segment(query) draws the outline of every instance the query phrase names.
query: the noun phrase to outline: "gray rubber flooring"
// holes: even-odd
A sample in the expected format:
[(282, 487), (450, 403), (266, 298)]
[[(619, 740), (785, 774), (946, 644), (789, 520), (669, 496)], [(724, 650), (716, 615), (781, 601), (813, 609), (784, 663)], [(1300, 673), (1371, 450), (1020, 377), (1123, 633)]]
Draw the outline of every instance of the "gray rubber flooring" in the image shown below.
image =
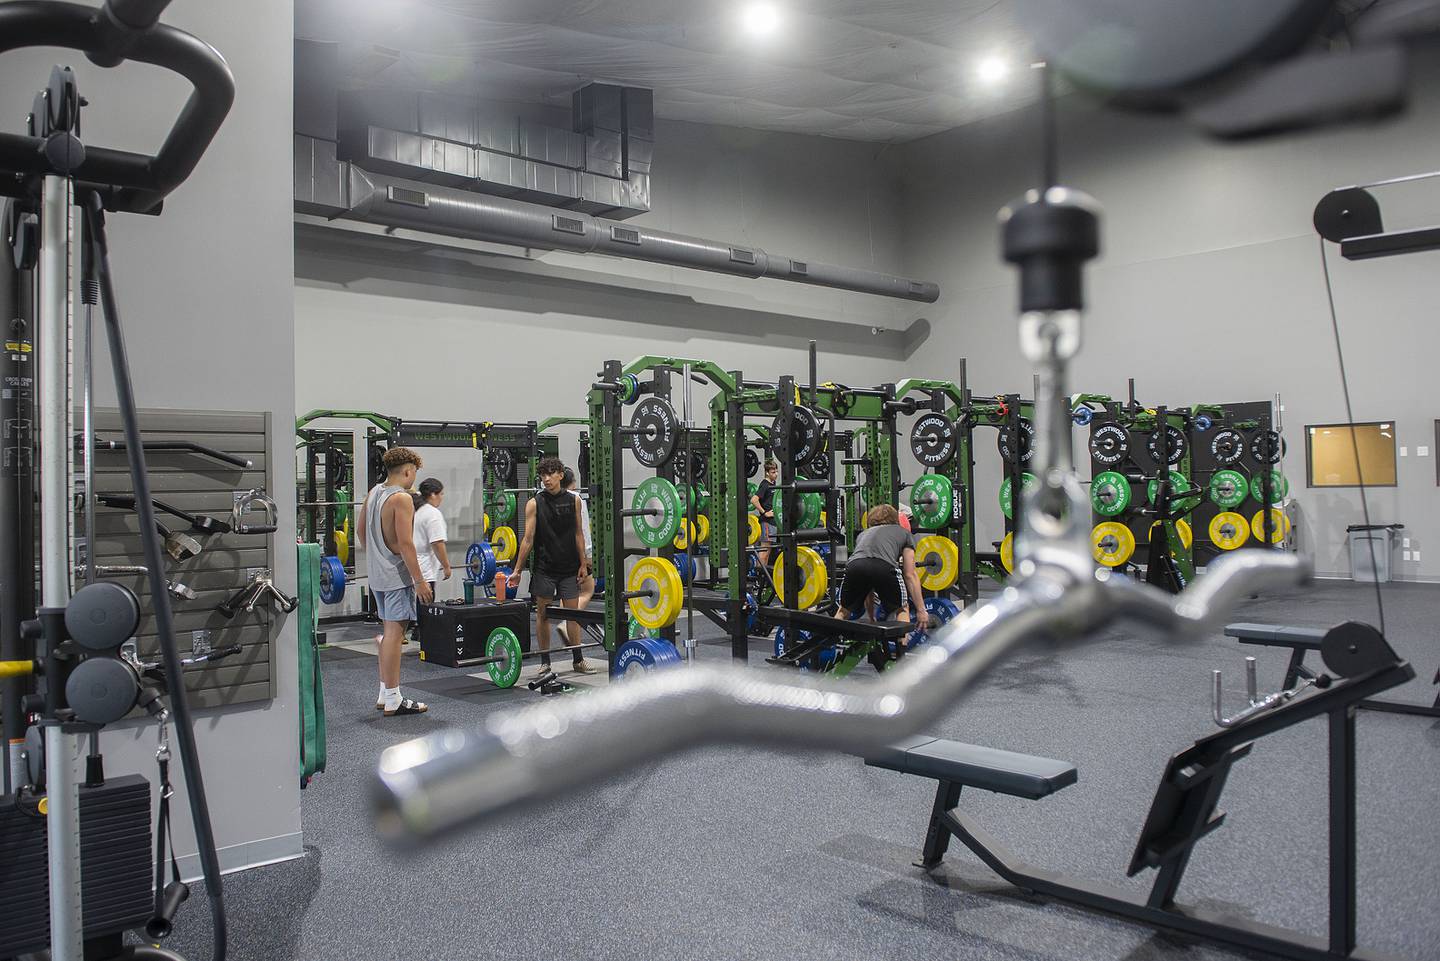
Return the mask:
[[(386, 720), (374, 711), (375, 660), (362, 652), (334, 648), (325, 655), (330, 767), (302, 794), (306, 857), (227, 877), (232, 959), (331, 961), (498, 958), (1033, 959), (1225, 959), (1258, 957), (1018, 894), (955, 842), (944, 867), (932, 876), (914, 868), (934, 783), (866, 767), (854, 758), (711, 749), (653, 764), (601, 786), (422, 850), (404, 851), (379, 844), (369, 823), (368, 781), (384, 746), (444, 726), (473, 726), (488, 712), (536, 696), (405, 658), (406, 693), (430, 701), (429, 716)], [(1029, 862), (1143, 892), (1154, 874), (1123, 878), (1132, 847), (1168, 756), (1214, 729), (1210, 721), (1210, 670), (1222, 668), (1233, 710), (1242, 700), (1244, 647), (1221, 636), (1186, 644), (1145, 634), (1120, 632), (1008, 663), (963, 701), (930, 733), (1070, 761), (1079, 766), (1079, 783), (1037, 803), (974, 791), (962, 803), (995, 837)], [(1266, 737), (1235, 767), (1222, 802), (1228, 822), (1198, 846), (1181, 892), (1184, 901), (1318, 935), (1323, 933), (1326, 895), (1326, 729), (1321, 720)], [(1440, 959), (1440, 723), (1423, 717), (1359, 713), (1360, 938), (1368, 948), (1414, 959)], [(1388, 696), (1429, 704), (1440, 653), (1440, 585), (1395, 585), (1385, 588), (1386, 618), (1392, 644), (1415, 665), (1418, 678)], [(1349, 617), (1374, 620), (1374, 592), (1349, 583), (1324, 582), (1304, 592), (1250, 601), (1231, 620), (1326, 626)], [(195, 897), (171, 946), (195, 959), (209, 956), (204, 903)], [(1280, 684), (1286, 654), (1259, 649), (1262, 688)], [(703, 646), (702, 657), (723, 658), (724, 647)]]

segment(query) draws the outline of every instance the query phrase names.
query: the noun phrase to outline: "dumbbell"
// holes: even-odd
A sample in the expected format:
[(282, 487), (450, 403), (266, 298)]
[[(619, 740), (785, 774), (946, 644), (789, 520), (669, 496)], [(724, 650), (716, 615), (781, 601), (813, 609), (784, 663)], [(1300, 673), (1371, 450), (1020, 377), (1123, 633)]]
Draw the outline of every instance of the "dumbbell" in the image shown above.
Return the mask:
[(533, 691), (542, 689), (546, 685), (558, 680), (558, 675), (552, 670), (546, 670), (526, 685)]

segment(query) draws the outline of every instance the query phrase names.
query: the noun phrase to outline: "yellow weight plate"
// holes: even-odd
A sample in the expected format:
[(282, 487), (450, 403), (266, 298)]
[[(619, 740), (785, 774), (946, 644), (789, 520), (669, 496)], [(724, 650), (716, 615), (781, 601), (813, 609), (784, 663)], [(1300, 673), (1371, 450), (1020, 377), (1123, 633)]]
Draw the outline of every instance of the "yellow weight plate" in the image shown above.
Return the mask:
[(683, 586), (678, 569), (666, 558), (650, 556), (638, 559), (627, 576), (626, 592), (649, 592), (628, 599), (629, 613), (643, 628), (657, 630), (675, 624), (683, 604)]
[(349, 545), (349, 539), (345, 530), (336, 530), (334, 535), (336, 554), (343, 566), (349, 563), (350, 550)]
[(488, 535), (491, 528), (491, 519), (488, 512), (483, 512), (483, 523), (484, 533)]
[(753, 514), (747, 515), (748, 523), (748, 544), (751, 546), (758, 544), (762, 536), (762, 528), (758, 517)]
[(672, 541), (673, 546), (678, 550), (687, 550), (689, 544), (696, 539), (697, 530), (696, 524), (687, 520), (681, 522), (680, 529), (675, 536)]
[(514, 529), (505, 525), (494, 530), (491, 542), (497, 561), (503, 563), (511, 561), (515, 556), (517, 548), (517, 538)]
[(711, 531), (711, 526), (709, 516), (702, 514), (697, 516), (697, 535), (696, 540), (697, 544), (703, 545), (709, 542)]
[[(1282, 509), (1271, 507), (1270, 511), (1272, 516), (1271, 544), (1278, 544), (1284, 541), (1290, 532), (1290, 521)], [(1251, 522), (1251, 528), (1255, 537), (1260, 540), (1264, 541), (1264, 520), (1263, 511), (1257, 511), (1253, 516)]]
[(939, 535), (926, 535), (918, 540), (915, 553), (915, 561), (922, 588), (933, 591), (942, 591), (951, 587), (957, 581), (959, 570), (959, 554), (957, 546), (950, 538)]
[(1227, 511), (1216, 514), (1209, 524), (1209, 533), (1211, 541), (1217, 548), (1227, 551), (1236, 549), (1244, 545), (1250, 537), (1250, 530), (1242, 514)]
[(1136, 544), (1134, 535), (1126, 525), (1111, 521), (1096, 525), (1092, 530), (1092, 551), (1096, 562), (1112, 568), (1121, 566), (1133, 556)]
[(1001, 565), (1007, 573), (1013, 573), (1014, 559), (1014, 538), (1012, 532), (1005, 535), (1000, 545), (999, 552)]
[[(1181, 519), (1175, 522), (1177, 532), (1185, 549), (1191, 549), (1193, 542), (1193, 532), (1189, 524), (1185, 520)], [(1161, 525), (1162, 521), (1156, 521), (1151, 526), (1152, 538), (1154, 530)]]
[[(797, 564), (801, 577), (797, 600), (799, 608), (808, 609), (817, 603), (825, 595), (828, 584), (828, 574), (822, 558), (816, 551), (808, 547), (802, 546), (797, 548)], [(785, 593), (783, 577), (784, 560), (783, 555), (776, 560), (774, 568), (774, 583), (777, 596), (783, 600)]]

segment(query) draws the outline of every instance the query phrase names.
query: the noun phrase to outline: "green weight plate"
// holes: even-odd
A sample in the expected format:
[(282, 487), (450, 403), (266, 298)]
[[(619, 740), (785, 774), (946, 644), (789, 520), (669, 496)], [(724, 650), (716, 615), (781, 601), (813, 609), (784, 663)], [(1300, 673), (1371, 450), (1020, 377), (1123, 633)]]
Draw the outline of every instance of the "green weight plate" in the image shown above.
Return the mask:
[(338, 503), (335, 508), (335, 525), (337, 530), (343, 530), (350, 515), (351, 507), (348, 503), (351, 499), (350, 491), (344, 487), (336, 487), (335, 492), (335, 499)]
[(1111, 517), (1118, 516), (1128, 509), (1131, 499), (1131, 488), (1128, 479), (1121, 473), (1114, 471), (1103, 471), (1093, 477), (1090, 492), (1090, 498), (1093, 510), (1102, 516)]
[(912, 486), (910, 492), (910, 504), (913, 517), (920, 527), (926, 529), (941, 529), (951, 520), (953, 490), (951, 482), (948, 477), (938, 474), (928, 473), (921, 476)]
[(639, 396), (639, 382), (637, 377), (634, 373), (622, 375), (619, 381), (620, 391), (619, 395), (622, 402), (627, 405), (635, 402)]
[(512, 492), (496, 493), (492, 492), (486, 499), (486, 509), (491, 515), (491, 520), (494, 525), (508, 525), (515, 516), (517, 504), (516, 495)]
[(758, 493), (758, 484), (754, 482), (747, 482), (747, 503), (749, 497), (755, 497)]
[[(1279, 504), (1288, 494), (1288, 481), (1279, 470), (1270, 470), (1271, 498), (1271, 504)], [(1250, 480), (1249, 487), (1250, 495), (1258, 502), (1264, 503), (1263, 472), (1257, 472)]]
[(489, 677), (496, 686), (503, 689), (513, 687), (519, 680), (522, 668), (522, 652), (520, 643), (515, 633), (508, 628), (498, 627), (491, 632), (486, 641), (485, 652), (486, 657), (499, 657), (503, 659), (486, 664)]
[[(795, 529), (813, 528), (819, 526), (821, 514), (823, 510), (823, 499), (820, 494), (813, 492), (800, 495), (800, 516)], [(781, 527), (783, 520), (783, 498), (780, 491), (776, 491), (773, 502), (773, 511), (777, 528)]]
[(1225, 510), (1231, 510), (1244, 502), (1247, 496), (1248, 485), (1244, 475), (1235, 470), (1223, 469), (1217, 471), (1212, 475), (1209, 486), (1209, 498), (1215, 505)]
[[(1176, 491), (1190, 490), (1193, 486), (1185, 476), (1178, 471), (1172, 470), (1169, 473), (1170, 489), (1172, 494)], [(1200, 503), (1199, 496), (1172, 503), (1173, 507), (1184, 512), (1193, 511)], [(1147, 498), (1151, 504), (1154, 504), (1159, 488), (1158, 478), (1152, 478), (1147, 485)]]
[(642, 481), (637, 487), (632, 500), (632, 508), (638, 510), (652, 509), (660, 512), (655, 515), (633, 515), (632, 525), (641, 543), (650, 548), (663, 547), (671, 541), (679, 530), (684, 513), (681, 496), (675, 485), (662, 477), (652, 476)]
[[(999, 501), (1005, 518), (1011, 518), (1013, 510), (1012, 481), (1008, 475), (1002, 483), (999, 494)], [(1022, 490), (1026, 492), (1032, 491), (1038, 482), (1038, 478), (1032, 474), (1025, 472), (1022, 476)]]
[(710, 511), (711, 501), (709, 492), (701, 485), (695, 485), (696, 501), (696, 507), (697, 513), (706, 514)]
[(660, 638), (660, 631), (648, 629), (644, 627), (631, 615), (628, 622), (628, 637), (631, 639), (642, 637)]

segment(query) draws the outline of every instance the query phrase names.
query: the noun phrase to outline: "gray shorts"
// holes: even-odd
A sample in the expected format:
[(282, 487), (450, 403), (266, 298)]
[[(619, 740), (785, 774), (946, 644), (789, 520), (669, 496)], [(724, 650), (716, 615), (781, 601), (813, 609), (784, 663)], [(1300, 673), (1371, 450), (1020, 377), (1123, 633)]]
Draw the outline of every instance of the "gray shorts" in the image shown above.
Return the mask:
[(577, 599), (580, 593), (577, 574), (564, 577), (553, 577), (541, 571), (537, 570), (531, 574), (530, 586), (532, 597), (566, 600)]
[(416, 619), (416, 595), (414, 587), (404, 587), (397, 590), (372, 592), (375, 599), (377, 615), (382, 621), (399, 622), (412, 621)]

